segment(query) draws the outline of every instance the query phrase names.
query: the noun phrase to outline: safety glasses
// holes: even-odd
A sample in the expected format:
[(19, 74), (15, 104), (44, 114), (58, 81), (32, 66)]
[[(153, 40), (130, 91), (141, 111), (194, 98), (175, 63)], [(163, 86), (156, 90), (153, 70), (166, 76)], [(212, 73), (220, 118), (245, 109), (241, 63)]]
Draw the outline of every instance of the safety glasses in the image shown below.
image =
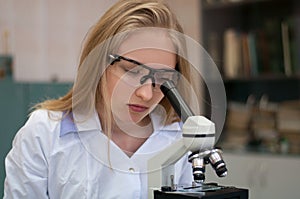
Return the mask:
[(137, 87), (143, 85), (149, 79), (151, 80), (152, 86), (154, 91), (160, 91), (160, 85), (169, 80), (173, 81), (175, 85), (178, 83), (180, 76), (179, 72), (177, 70), (173, 69), (167, 69), (163, 68), (159, 69), (155, 69), (149, 66), (143, 64), (135, 60), (129, 58), (114, 54), (110, 54), (109, 56), (110, 60), (110, 65), (111, 65), (115, 66), (113, 72), (114, 70), (114, 74), (130, 85), (133, 86)]

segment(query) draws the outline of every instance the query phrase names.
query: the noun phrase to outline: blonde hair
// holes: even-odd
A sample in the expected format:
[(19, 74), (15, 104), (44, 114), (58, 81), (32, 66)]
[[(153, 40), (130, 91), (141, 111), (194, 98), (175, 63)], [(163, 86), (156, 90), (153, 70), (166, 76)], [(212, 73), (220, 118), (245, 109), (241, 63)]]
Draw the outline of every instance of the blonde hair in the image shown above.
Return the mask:
[[(85, 40), (80, 59), (77, 76), (77, 81), (76, 83), (78, 92), (85, 89), (84, 82), (80, 82), (78, 76), (80, 76), (81, 67), (91, 67), (89, 76), (90, 75), (95, 77), (90, 79), (97, 79), (95, 72), (102, 69), (96, 69), (96, 67), (105, 67), (97, 64), (92, 65), (84, 64), (85, 60), (92, 51), (98, 46), (115, 35), (122, 32), (134, 30), (139, 28), (150, 27), (166, 28), (167, 29), (174, 30), (183, 34), (183, 30), (174, 14), (165, 3), (160, 0), (120, 0), (110, 8), (90, 30)], [(91, 102), (87, 102), (94, 107), (100, 100), (103, 107), (103, 113), (105, 116), (101, 121), (102, 129), (110, 136), (112, 119), (110, 103), (106, 94), (106, 76), (104, 72), (99, 81), (95, 82), (96, 86), (95, 93)], [(73, 87), (65, 96), (58, 99), (44, 101), (34, 107), (38, 109), (45, 109), (55, 111), (62, 111), (67, 114), (70, 113), (76, 104), (74, 104), (75, 93), (74, 95), (75, 83)], [(177, 53), (177, 62), (180, 73), (188, 80), (190, 80), (190, 75), (188, 62)], [(167, 100), (165, 98), (159, 103), (165, 108), (167, 115), (166, 124), (169, 123), (174, 122), (174, 115), (176, 115)], [(184, 52), (186, 49), (184, 41), (173, 41), (176, 47)], [(77, 96), (78, 102), (86, 103), (85, 96), (79, 95), (81, 96)], [(103, 60), (108, 57), (102, 57)], [(107, 51), (103, 56), (108, 53)]]

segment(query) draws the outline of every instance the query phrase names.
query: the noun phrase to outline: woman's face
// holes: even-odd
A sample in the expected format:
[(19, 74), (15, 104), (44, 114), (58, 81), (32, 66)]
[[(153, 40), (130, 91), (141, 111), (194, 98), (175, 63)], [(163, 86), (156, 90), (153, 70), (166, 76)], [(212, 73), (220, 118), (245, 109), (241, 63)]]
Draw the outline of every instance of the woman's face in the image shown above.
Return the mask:
[(149, 121), (148, 115), (156, 106), (160, 102), (164, 96), (159, 87), (162, 82), (162, 80), (171, 78), (178, 73), (175, 71), (176, 61), (176, 55), (174, 52), (174, 47), (171, 41), (164, 32), (139, 32), (139, 33), (132, 35), (124, 41), (121, 45), (117, 55), (112, 55), (116, 58), (114, 63), (108, 67), (106, 75), (107, 75), (107, 79), (108, 95), (110, 99), (114, 120), (118, 122), (122, 122), (138, 124), (140, 126), (146, 125)]

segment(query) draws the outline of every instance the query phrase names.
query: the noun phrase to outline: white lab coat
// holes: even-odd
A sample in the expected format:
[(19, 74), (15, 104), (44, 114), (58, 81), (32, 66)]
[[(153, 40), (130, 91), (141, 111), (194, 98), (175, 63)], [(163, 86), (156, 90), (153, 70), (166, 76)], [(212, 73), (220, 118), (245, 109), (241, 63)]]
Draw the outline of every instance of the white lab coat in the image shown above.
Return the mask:
[[(17, 198), (39, 199), (48, 198), (58, 199), (107, 198), (122, 198), (126, 199), (141, 198), (147, 198), (147, 160), (155, 154), (181, 137), (180, 128), (178, 123), (163, 127), (160, 123), (161, 119), (159, 114), (152, 113), (151, 117), (154, 128), (154, 132), (132, 157), (128, 157), (117, 145), (111, 141), (102, 133), (99, 118), (95, 112), (88, 120), (75, 125), (69, 117), (59, 120), (62, 114), (61, 112), (49, 112), (45, 110), (38, 110), (33, 112), (26, 124), (19, 130), (13, 142), (13, 147), (5, 159), (6, 175), (4, 193), (4, 199)], [(192, 180), (191, 164), (187, 162), (187, 156), (184, 156), (181, 160), (177, 162), (175, 169), (176, 173), (175, 178), (175, 184), (189, 184)]]

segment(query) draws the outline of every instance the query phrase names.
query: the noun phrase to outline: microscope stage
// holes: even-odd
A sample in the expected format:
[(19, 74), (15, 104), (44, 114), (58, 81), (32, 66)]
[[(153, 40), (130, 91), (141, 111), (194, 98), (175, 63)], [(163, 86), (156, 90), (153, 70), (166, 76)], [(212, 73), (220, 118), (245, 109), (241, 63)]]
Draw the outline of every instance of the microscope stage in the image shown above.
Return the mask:
[(243, 189), (232, 187), (228, 187), (220, 186), (212, 184), (208, 184), (208, 185), (193, 187), (184, 188), (180, 188), (176, 191), (171, 191), (165, 192), (157, 190), (154, 191), (154, 199), (193, 199), (197, 198), (206, 199), (225, 199), (223, 198), (230, 199), (248, 199), (248, 191), (247, 189)]

